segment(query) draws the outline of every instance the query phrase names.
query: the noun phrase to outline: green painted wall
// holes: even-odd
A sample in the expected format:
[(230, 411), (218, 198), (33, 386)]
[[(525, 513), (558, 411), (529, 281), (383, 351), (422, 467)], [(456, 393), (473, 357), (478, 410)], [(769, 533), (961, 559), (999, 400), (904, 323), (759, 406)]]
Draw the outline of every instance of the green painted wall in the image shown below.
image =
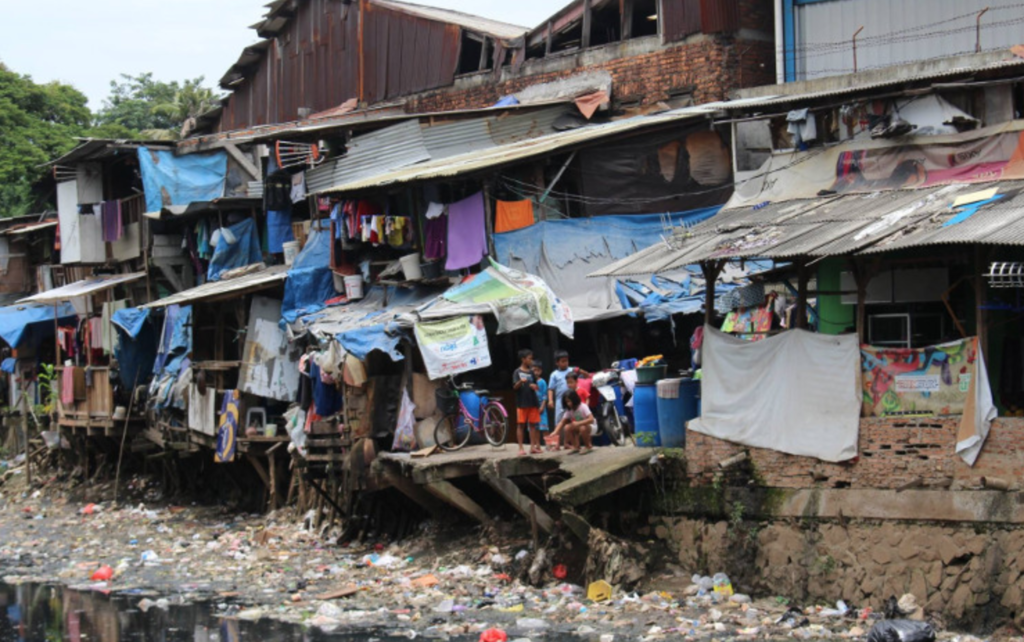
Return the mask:
[[(823, 334), (839, 334), (848, 328), (855, 325), (855, 305), (842, 304), (840, 295), (830, 295), (817, 295), (817, 303), (819, 318), (818, 331)], [(818, 264), (817, 283), (818, 291), (840, 292), (840, 273), (848, 268), (845, 258), (835, 257), (825, 259)]]

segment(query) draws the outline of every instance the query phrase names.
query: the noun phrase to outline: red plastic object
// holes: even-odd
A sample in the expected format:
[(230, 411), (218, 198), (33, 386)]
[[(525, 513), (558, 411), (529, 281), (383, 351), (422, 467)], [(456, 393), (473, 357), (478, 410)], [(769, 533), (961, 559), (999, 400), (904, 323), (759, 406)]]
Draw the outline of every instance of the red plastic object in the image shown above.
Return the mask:
[(489, 629), (482, 632), (479, 639), (479, 642), (508, 642), (508, 635), (502, 630), (498, 629)]
[(567, 567), (563, 564), (558, 564), (553, 569), (553, 574), (556, 579), (562, 580), (567, 577)]
[(96, 571), (92, 575), (90, 579), (94, 581), (108, 581), (112, 579), (113, 573), (113, 569), (107, 565), (103, 565)]
[(96, 504), (90, 503), (85, 506), (82, 510), (83, 515), (91, 515), (94, 513)]

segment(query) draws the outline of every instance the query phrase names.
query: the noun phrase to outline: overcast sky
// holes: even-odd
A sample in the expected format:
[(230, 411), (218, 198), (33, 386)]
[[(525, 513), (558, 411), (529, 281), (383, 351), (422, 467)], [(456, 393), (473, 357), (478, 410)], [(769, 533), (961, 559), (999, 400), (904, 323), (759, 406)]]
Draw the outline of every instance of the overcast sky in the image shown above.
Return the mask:
[[(168, 81), (204, 76), (212, 87), (238, 56), (243, 48), (256, 40), (256, 33), (247, 27), (258, 22), (268, 0), (63, 0), (36, 0), (9, 5), (6, 10), (4, 35), (0, 40), (0, 60), (16, 72), (30, 75), (38, 82), (58, 80), (74, 85), (88, 95), (92, 109), (98, 109), (109, 92), (109, 82), (123, 73), (135, 74), (152, 71), (157, 79)], [(569, 1), (559, 0), (419, 0), (419, 4), (430, 4), (530, 27), (539, 24)]]

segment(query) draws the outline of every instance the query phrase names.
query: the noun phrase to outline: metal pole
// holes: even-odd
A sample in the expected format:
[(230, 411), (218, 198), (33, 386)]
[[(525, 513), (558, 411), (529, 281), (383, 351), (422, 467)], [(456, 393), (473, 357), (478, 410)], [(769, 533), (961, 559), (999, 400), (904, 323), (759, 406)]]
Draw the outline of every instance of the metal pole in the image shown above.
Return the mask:
[(860, 26), (855, 32), (852, 37), (853, 59), (853, 72), (857, 73), (858, 69), (857, 48), (857, 38), (859, 34), (864, 30), (864, 26)]
[(976, 19), (976, 45), (975, 52), (978, 53), (982, 52), (980, 39), (981, 35), (981, 19), (984, 14), (990, 9), (987, 6), (977, 14)]

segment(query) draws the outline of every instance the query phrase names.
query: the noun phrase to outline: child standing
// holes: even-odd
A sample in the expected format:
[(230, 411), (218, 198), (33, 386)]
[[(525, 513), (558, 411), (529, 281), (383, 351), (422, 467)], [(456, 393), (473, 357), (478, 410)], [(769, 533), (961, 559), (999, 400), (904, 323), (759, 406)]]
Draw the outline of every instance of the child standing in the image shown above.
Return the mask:
[(539, 405), (539, 412), (540, 416), (539, 429), (541, 431), (542, 443), (543, 443), (545, 435), (549, 430), (549, 420), (547, 412), (548, 394), (548, 385), (543, 376), (543, 364), (538, 361), (534, 361), (533, 366), (534, 377), (538, 387), (537, 394)]
[(534, 454), (542, 452), (540, 446), (540, 439), (538, 427), (540, 420), (538, 392), (539, 387), (536, 382), (533, 370), (533, 352), (528, 349), (519, 350), (521, 365), (513, 374), (513, 388), (516, 394), (517, 410), (517, 440), (519, 447), (519, 456), (525, 455), (524, 444), (524, 431), (528, 429), (531, 447), (529, 453)]

